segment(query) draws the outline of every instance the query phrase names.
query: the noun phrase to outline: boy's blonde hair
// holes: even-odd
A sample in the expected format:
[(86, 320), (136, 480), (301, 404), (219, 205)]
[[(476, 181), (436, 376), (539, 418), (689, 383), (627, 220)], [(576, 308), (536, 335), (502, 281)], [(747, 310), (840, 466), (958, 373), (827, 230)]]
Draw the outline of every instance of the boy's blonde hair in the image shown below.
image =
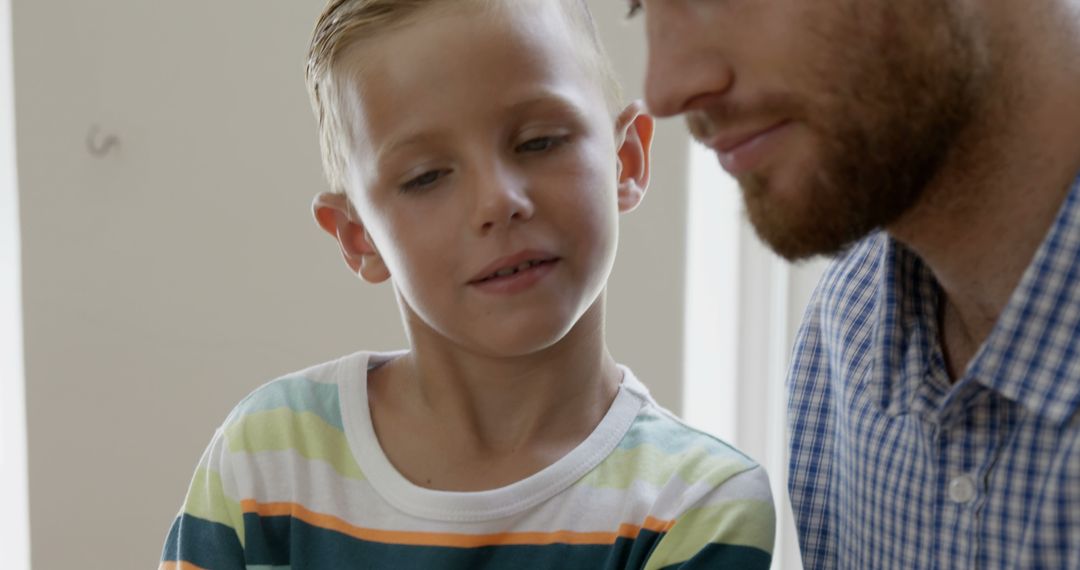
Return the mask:
[[(350, 46), (407, 22), (408, 18), (424, 8), (451, 1), (460, 6), (468, 4), (479, 6), (491, 5), (496, 1), (515, 2), (520, 0), (331, 0), (317, 21), (310, 46), (305, 75), (310, 97), (317, 120), (324, 169), (333, 193), (345, 193), (348, 162), (352, 146), (349, 118), (341, 88), (335, 82), (339, 58)], [(598, 77), (612, 115), (617, 113), (622, 102), (621, 88), (601, 43), (593, 18), (584, 0), (555, 0), (561, 3), (565, 17), (587, 48), (584, 62)]]

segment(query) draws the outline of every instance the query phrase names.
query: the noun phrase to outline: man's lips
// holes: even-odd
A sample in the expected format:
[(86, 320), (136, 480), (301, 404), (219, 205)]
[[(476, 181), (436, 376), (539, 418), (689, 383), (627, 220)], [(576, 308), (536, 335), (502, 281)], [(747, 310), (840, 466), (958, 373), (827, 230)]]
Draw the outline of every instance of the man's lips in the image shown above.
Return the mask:
[(492, 280), (513, 275), (540, 265), (549, 264), (557, 261), (561, 258), (547, 252), (530, 250), (497, 259), (480, 270), (468, 283), (473, 284), (488, 282)]
[(721, 166), (730, 174), (734, 176), (751, 172), (761, 167), (776, 148), (781, 136), (792, 123), (786, 120), (782, 120), (763, 127), (756, 127), (751, 130), (721, 133), (708, 139), (704, 143), (715, 151)]
[(787, 124), (789, 121), (783, 120), (762, 127), (758, 127), (736, 131), (718, 133), (701, 142), (707, 146), (720, 153), (731, 154), (751, 142)]

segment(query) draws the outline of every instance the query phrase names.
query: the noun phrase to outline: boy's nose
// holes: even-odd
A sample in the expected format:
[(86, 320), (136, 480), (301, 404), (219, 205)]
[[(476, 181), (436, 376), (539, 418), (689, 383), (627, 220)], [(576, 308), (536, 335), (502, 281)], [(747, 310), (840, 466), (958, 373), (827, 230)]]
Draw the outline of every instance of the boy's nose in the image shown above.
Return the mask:
[(488, 233), (498, 228), (505, 227), (516, 221), (525, 221), (532, 218), (535, 212), (535, 205), (529, 195), (526, 179), (502, 165), (494, 165), (480, 173), (476, 186), (474, 227), (482, 233)]
[(655, 2), (656, 7), (650, 7), (647, 17), (648, 58), (644, 94), (648, 109), (654, 116), (665, 117), (677, 115), (692, 109), (696, 101), (727, 93), (734, 84), (734, 73), (723, 49), (722, 31), (710, 28), (707, 22), (700, 21), (681, 3)]

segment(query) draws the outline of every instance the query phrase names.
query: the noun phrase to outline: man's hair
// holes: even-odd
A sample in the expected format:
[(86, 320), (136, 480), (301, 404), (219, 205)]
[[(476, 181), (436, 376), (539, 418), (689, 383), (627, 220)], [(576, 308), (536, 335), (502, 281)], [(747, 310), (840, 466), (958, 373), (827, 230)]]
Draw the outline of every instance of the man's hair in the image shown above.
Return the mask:
[[(317, 121), (324, 170), (333, 193), (344, 193), (346, 188), (346, 172), (352, 147), (351, 129), (343, 89), (347, 81), (335, 82), (341, 56), (360, 40), (369, 39), (403, 24), (424, 8), (452, 2), (459, 7), (467, 4), (483, 7), (499, 2), (516, 2), (521, 0), (331, 0), (317, 21), (311, 41), (305, 73), (309, 94)], [(622, 92), (616, 76), (600, 40), (594, 20), (584, 0), (559, 0), (566, 20), (583, 44), (583, 63), (599, 80), (611, 113), (617, 113), (622, 102)]]

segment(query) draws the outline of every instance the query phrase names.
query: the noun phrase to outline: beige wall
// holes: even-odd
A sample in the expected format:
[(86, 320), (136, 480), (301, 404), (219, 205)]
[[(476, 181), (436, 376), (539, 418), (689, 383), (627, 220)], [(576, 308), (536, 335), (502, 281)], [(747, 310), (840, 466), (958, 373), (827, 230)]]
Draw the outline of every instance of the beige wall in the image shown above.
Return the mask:
[[(279, 374), (356, 349), (400, 347), (404, 340), (390, 288), (364, 286), (346, 273), (329, 241), (318, 233), (307, 214), (309, 199), (322, 185), (313, 127), (300, 75), (308, 33), (322, 1), (258, 0), (151, 2), (144, 0), (13, 0), (17, 129), (21, 202), (33, 567), (42, 570), (82, 567), (128, 569), (153, 567), (200, 452), (231, 406), (249, 390)], [(620, 256), (610, 288), (610, 339), (614, 352), (650, 384), (661, 401), (674, 408), (681, 399), (685, 140), (677, 125), (663, 125), (658, 133), (653, 188), (644, 206), (625, 220)], [(629, 92), (639, 92), (642, 46), (636, 24), (623, 24), (621, 2), (592, 1)], [(103, 158), (91, 155), (85, 140), (93, 126), (120, 141)]]

